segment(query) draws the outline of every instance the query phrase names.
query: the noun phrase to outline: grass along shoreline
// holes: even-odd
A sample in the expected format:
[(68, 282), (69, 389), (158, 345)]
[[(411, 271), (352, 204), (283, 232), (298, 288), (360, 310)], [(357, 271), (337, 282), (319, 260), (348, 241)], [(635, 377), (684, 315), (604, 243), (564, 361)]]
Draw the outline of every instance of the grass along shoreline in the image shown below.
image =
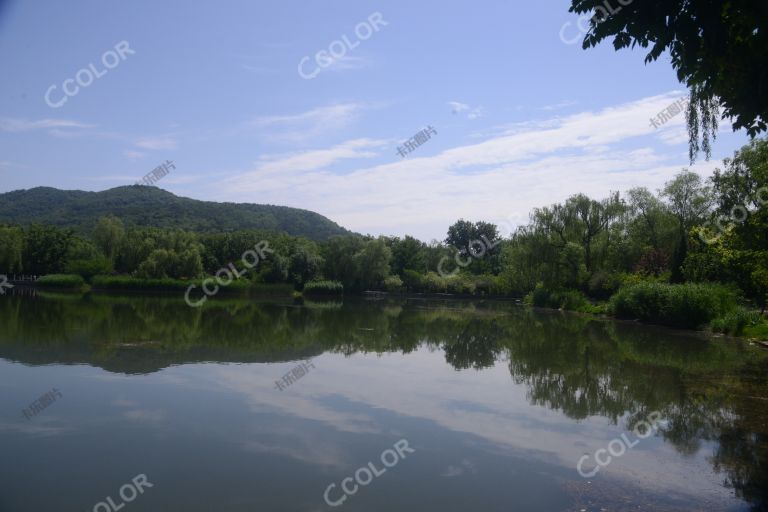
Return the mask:
[(534, 307), (563, 310), (596, 315), (603, 315), (622, 320), (636, 320), (649, 325), (659, 325), (677, 329), (696, 330), (706, 330), (736, 337), (768, 339), (768, 323), (760, 312), (749, 309), (735, 287), (709, 283), (694, 283), (674, 284), (655, 282), (641, 282), (622, 287), (605, 302), (593, 303), (581, 292), (574, 290), (548, 290), (540, 285), (524, 299), (524, 304)]

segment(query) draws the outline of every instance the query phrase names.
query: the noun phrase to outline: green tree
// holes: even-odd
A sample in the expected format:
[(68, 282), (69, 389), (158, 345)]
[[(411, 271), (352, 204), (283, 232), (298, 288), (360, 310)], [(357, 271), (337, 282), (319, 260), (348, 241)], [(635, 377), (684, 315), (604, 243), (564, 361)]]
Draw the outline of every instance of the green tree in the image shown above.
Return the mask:
[(711, 180), (717, 201), (717, 208), (709, 225), (723, 230), (717, 237), (702, 237), (713, 242), (708, 247), (731, 278), (736, 281), (745, 294), (765, 310), (768, 291), (768, 207), (768, 139), (755, 139), (735, 153), (733, 158), (724, 160), (725, 170), (716, 170)]
[(67, 261), (67, 256), (73, 236), (73, 231), (68, 229), (62, 229), (52, 226), (31, 225), (26, 232), (23, 252), (24, 272), (40, 275), (63, 272)]
[(21, 227), (8, 226), (10, 227), (0, 227), (0, 273), (18, 273), (23, 271), (23, 259), (22, 257), (24, 245), (24, 233)]
[(414, 270), (425, 273), (427, 269), (426, 265), (425, 244), (416, 238), (406, 235), (402, 240), (398, 238), (393, 238), (390, 242), (390, 248), (392, 252), (392, 273), (402, 277), (406, 269)]
[(125, 230), (122, 222), (119, 218), (112, 216), (100, 217), (93, 231), (93, 239), (104, 255), (113, 263), (125, 236)]
[(354, 255), (353, 259), (356, 276), (355, 288), (359, 290), (376, 289), (380, 288), (383, 283), (385, 278), (390, 274), (390, 269), (391, 251), (382, 239), (376, 239), (366, 242), (362, 249)]
[(323, 264), (323, 259), (316, 250), (315, 248), (307, 245), (302, 245), (296, 248), (295, 252), (291, 255), (289, 265), (289, 274), (291, 279), (295, 285), (302, 286), (307, 282), (318, 276)]
[(584, 251), (584, 262), (587, 272), (592, 272), (594, 268), (594, 257), (595, 247), (600, 236), (607, 231), (610, 223), (622, 213), (624, 205), (619, 198), (619, 193), (614, 193), (608, 198), (602, 201), (593, 200), (583, 194), (579, 194), (568, 199), (565, 206), (566, 218), (570, 230), (574, 231), (577, 239)]
[(605, 39), (612, 38), (615, 50), (637, 47), (650, 48), (645, 57), (645, 63), (653, 62), (668, 51), (678, 79), (690, 89), (691, 101), (687, 117), (690, 139), (691, 162), (701, 147), (709, 158), (710, 142), (716, 135), (720, 104), (723, 108), (723, 116), (733, 119), (733, 130), (745, 128), (752, 137), (766, 130), (768, 115), (768, 69), (755, 63), (768, 62), (768, 10), (762, 1), (660, 0), (648, 0), (625, 2), (611, 10), (603, 0), (571, 0), (570, 11), (581, 14), (595, 12), (583, 42), (584, 49), (594, 47)]
[(683, 281), (682, 266), (688, 251), (688, 233), (692, 228), (701, 224), (711, 209), (713, 199), (710, 188), (704, 185), (702, 178), (697, 174), (684, 169), (665, 185), (661, 195), (667, 199), (668, 207), (677, 220), (678, 228), (678, 238), (672, 263), (672, 281), (677, 282)]
[(629, 212), (633, 221), (630, 227), (633, 230), (633, 234), (642, 245), (650, 247), (657, 250), (661, 248), (662, 239), (665, 221), (667, 213), (664, 203), (655, 196), (645, 187), (638, 187), (631, 189), (627, 192)]

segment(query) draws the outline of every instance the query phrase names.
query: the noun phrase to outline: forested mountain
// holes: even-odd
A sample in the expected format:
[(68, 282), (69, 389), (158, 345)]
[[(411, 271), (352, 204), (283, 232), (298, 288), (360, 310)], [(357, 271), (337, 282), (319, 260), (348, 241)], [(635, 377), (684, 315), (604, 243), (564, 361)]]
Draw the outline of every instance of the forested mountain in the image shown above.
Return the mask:
[(118, 187), (100, 192), (92, 192), (41, 187), (0, 194), (0, 223), (23, 224), (38, 223), (72, 228), (79, 232), (90, 232), (100, 217), (111, 215), (118, 217), (127, 225), (166, 228), (178, 228), (199, 232), (229, 231), (248, 229), (260, 229), (286, 233), (319, 241), (334, 235), (350, 234), (350, 232), (327, 218), (314, 212), (290, 207), (256, 204), (217, 203), (181, 197), (155, 187), (134, 185)]

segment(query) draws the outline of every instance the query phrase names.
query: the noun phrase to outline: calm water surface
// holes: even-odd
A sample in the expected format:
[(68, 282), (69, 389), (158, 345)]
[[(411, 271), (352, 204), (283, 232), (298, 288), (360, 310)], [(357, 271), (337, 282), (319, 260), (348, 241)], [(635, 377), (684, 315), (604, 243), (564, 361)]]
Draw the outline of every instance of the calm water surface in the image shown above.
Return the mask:
[[(509, 303), (408, 300), (302, 304), (232, 299), (212, 301), (202, 309), (189, 309), (179, 297), (157, 298), (17, 292), (0, 298), (0, 511), (104, 511), (107, 496), (123, 511), (417, 511), (421, 512), (510, 511), (765, 510), (768, 504), (768, 391), (765, 352), (744, 343), (553, 312), (530, 311)], [(342, 499), (341, 482), (372, 462), (380, 474), (336, 507), (327, 505), (323, 494), (332, 483), (331, 501)], [(153, 486), (124, 504), (117, 490), (142, 473)], [(577, 462), (587, 454), (582, 470), (587, 474), (596, 467), (594, 453), (609, 446), (618, 455), (589, 479), (578, 475)], [(412, 450), (388, 469), (381, 462), (382, 453), (404, 438)], [(631, 430), (655, 410), (662, 414), (655, 433), (641, 440)], [(53, 388), (61, 395), (28, 420), (22, 411)], [(275, 383), (304, 362), (306, 369), (291, 385)]]

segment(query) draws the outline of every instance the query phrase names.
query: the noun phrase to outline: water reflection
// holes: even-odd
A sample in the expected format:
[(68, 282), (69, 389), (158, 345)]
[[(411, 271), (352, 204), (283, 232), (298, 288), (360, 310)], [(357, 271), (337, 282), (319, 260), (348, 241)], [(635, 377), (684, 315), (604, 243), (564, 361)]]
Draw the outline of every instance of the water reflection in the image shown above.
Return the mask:
[[(726, 486), (756, 511), (767, 507), (766, 354), (738, 343), (718, 342), (661, 329), (563, 314), (530, 311), (505, 303), (452, 303), (432, 301), (393, 301), (296, 304), (223, 299), (194, 310), (176, 297), (152, 298), (41, 293), (0, 300), (0, 359), (29, 366), (85, 364), (109, 373), (87, 376), (115, 386), (109, 393), (121, 393), (120, 382), (143, 375), (154, 379), (143, 393), (146, 400), (109, 397), (115, 419), (148, 428), (165, 439), (192, 436), (189, 425), (207, 429), (206, 460), (226, 455), (247, 462), (224, 446), (235, 439), (240, 450), (266, 458), (279, 470), (263, 477), (273, 487), (282, 485), (281, 471), (289, 471), (285, 460), (301, 461), (303, 478), (321, 490), (346, 468), (358, 466), (385, 447), (378, 438), (408, 430), (427, 455), (391, 478), (405, 484), (410, 479), (442, 497), (422, 505), (421, 510), (453, 510), (459, 497), (445, 479), (463, 479), (457, 490), (481, 489), (488, 510), (501, 510), (504, 504), (527, 510), (564, 510), (567, 496), (550, 490), (555, 481), (578, 506), (611, 503), (609, 510), (622, 509), (613, 487), (598, 479), (588, 493), (575, 474), (575, 460), (657, 410), (665, 417), (659, 440), (651, 440), (611, 467), (605, 478), (619, 476), (654, 495), (650, 499), (659, 510), (681, 510), (701, 481)], [(169, 410), (151, 397), (170, 381), (199, 393), (194, 400), (210, 411), (236, 394), (245, 397), (249, 410), (235, 413), (235, 404), (222, 405), (222, 418), (202, 418), (189, 408)], [(295, 365), (290, 362), (319, 356), (318, 369), (283, 393), (275, 392), (273, 380)], [(380, 485), (357, 500), (355, 510), (370, 510), (396, 499)], [(52, 418), (33, 427), (69, 430), (83, 429), (82, 419), (57, 424)], [(715, 510), (738, 506), (710, 488)], [(363, 460), (353, 460), (337, 447), (352, 443)], [(442, 467), (434, 479), (424, 478), (428, 460)], [(716, 475), (674, 475), (692, 468), (714, 470)], [(430, 453), (428, 445), (438, 439), (452, 450)], [(224, 487), (236, 496), (252, 485), (231, 483)], [(323, 509), (308, 490), (305, 510)], [(319, 425), (330, 426), (340, 436), (336, 445)], [(417, 511), (419, 499), (413, 496), (403, 507)], [(38, 379), (14, 366), (13, 376)], [(509, 468), (514, 468), (515, 493), (510, 493)], [(269, 363), (279, 367), (267, 372), (259, 363)], [(462, 456), (458, 447), (475, 450)], [(242, 363), (236, 366), (197, 363)], [(249, 470), (263, 474), (263, 466)]]

